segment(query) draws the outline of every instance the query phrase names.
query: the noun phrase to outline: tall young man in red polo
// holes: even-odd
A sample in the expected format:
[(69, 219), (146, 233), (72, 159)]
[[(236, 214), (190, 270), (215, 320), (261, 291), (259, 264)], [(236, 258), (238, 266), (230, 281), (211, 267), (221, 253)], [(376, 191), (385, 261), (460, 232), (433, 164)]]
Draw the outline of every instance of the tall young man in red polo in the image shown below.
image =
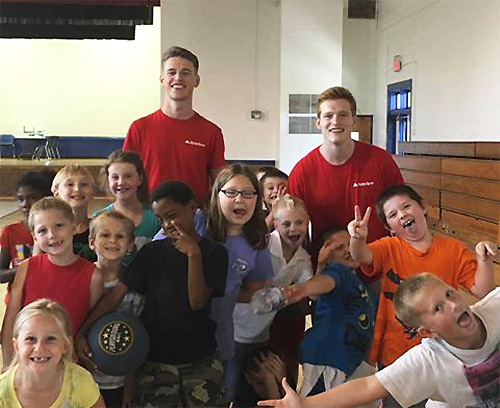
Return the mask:
[(175, 179), (183, 181), (191, 187), (198, 202), (205, 197), (220, 167), (225, 166), (223, 135), (219, 127), (201, 116), (193, 110), (193, 93), (200, 83), (198, 58), (191, 51), (175, 46), (168, 49), (162, 59), (160, 82), (164, 90), (164, 98), (160, 109), (149, 115), (134, 121), (130, 127), (122, 149), (131, 150), (138, 152), (149, 174), (149, 187), (150, 191), (161, 181)]
[[(348, 89), (341, 87), (334, 87), (326, 90), (319, 96), (317, 106), (317, 127), (323, 133), (323, 144), (310, 152), (295, 165), (288, 180), (288, 189), (291, 194), (305, 200), (312, 223), (313, 243), (327, 229), (333, 225), (346, 227), (353, 217), (354, 205), (358, 205), (363, 214), (368, 206), (374, 207), (379, 194), (388, 186), (397, 183), (402, 183), (403, 179), (398, 167), (392, 158), (386, 151), (375, 146), (355, 141), (350, 136), (356, 120), (356, 101)], [(388, 234), (377, 217), (371, 217), (369, 228), (370, 233), (369, 242)]]

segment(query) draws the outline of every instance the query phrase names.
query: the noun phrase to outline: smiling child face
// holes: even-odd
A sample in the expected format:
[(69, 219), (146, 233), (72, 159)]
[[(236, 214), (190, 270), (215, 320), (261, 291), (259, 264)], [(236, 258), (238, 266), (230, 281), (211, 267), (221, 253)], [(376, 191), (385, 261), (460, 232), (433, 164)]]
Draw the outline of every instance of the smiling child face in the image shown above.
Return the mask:
[(298, 249), (302, 244), (306, 236), (309, 219), (308, 215), (302, 207), (298, 206), (292, 208), (280, 207), (275, 213), (274, 225), (280, 236), (282, 244), (293, 250)]

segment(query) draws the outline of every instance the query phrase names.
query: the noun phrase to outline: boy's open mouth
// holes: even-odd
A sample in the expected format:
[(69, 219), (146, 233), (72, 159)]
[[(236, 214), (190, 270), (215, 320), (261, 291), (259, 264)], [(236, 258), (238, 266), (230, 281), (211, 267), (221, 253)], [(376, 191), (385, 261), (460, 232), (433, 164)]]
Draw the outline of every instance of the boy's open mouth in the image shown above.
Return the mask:
[(460, 315), (460, 316), (457, 321), (458, 325), (462, 327), (465, 327), (469, 325), (471, 321), (471, 317), (469, 313), (466, 311)]
[(406, 228), (410, 227), (416, 222), (413, 220), (409, 220), (403, 223), (403, 227)]
[(301, 234), (295, 234), (293, 235), (289, 235), (288, 237), (290, 241), (295, 243), (299, 241), (301, 236), (299, 235)]

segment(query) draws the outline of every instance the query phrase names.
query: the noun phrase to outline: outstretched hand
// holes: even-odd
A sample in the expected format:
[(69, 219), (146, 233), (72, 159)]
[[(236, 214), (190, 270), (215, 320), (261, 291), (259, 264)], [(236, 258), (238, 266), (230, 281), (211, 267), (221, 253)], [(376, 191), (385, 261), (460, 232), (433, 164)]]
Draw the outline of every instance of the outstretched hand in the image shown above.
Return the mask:
[(368, 207), (363, 217), (362, 218), (359, 206), (355, 205), (354, 210), (355, 218), (349, 223), (347, 228), (351, 238), (356, 239), (366, 239), (368, 234), (368, 223), (371, 213), (371, 207)]
[(307, 293), (306, 295), (305, 290), (304, 284), (300, 283), (290, 285), (283, 288), (282, 290), (285, 300), (287, 304), (293, 304), (298, 302), (304, 298), (307, 297)]
[(286, 378), (282, 378), (282, 385), (285, 392), (285, 397), (281, 399), (277, 400), (266, 400), (258, 402), (258, 406), (267, 406), (281, 408), (300, 408), (302, 407), (301, 403), (301, 399), (298, 395), (288, 384)]
[(173, 244), (178, 251), (188, 256), (195, 255), (200, 253), (200, 249), (198, 244), (193, 238), (193, 237), (186, 233), (180, 225), (172, 221), (172, 225), (175, 229), (176, 233), (171, 234), (170, 237), (172, 240)]
[(476, 245), (475, 250), (478, 260), (485, 262), (487, 261), (494, 260), (492, 259), (496, 256), (497, 250), (497, 244), (496, 246), (493, 242), (487, 241), (481, 241)]

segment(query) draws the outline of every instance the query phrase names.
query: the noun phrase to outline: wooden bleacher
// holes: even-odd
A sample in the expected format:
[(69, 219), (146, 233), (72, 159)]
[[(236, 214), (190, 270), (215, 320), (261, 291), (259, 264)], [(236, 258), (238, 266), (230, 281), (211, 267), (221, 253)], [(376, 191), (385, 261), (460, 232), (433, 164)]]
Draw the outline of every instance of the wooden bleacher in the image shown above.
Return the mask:
[(15, 186), (18, 180), (26, 173), (30, 171), (39, 171), (45, 167), (48, 167), (56, 172), (65, 165), (78, 163), (86, 167), (94, 177), (96, 182), (95, 198), (105, 198), (107, 193), (100, 188), (99, 172), (106, 161), (105, 159), (81, 159), (77, 160), (63, 159), (52, 160), (45, 165), (46, 162), (41, 160), (29, 160), (3, 159), (0, 168), (0, 199), (13, 199), (15, 192)]
[[(490, 240), (498, 245), (500, 241), (500, 143), (490, 142), (405, 142), (399, 144), (399, 154), (393, 156), (400, 168), (405, 181), (424, 197), (428, 205), (428, 219), (430, 227), (437, 232), (454, 237), (466, 243), (470, 249), (474, 250), (475, 244), (482, 240)], [(496, 282), (500, 285), (500, 250), (495, 259)]]
[[(100, 180), (99, 176), (100, 172), (107, 159), (57, 159), (48, 161), (42, 160), (27, 160), (9, 159), (1, 158), (0, 163), (0, 199), (7, 200), (13, 200), (15, 192), (14, 193), (15, 186), (20, 177), (29, 171), (39, 171), (45, 167), (49, 167), (56, 172), (65, 165), (72, 164), (79, 164), (86, 167), (94, 177), (96, 182), (95, 198), (110, 198), (100, 186)], [(248, 165), (256, 171), (260, 167), (264, 165), (274, 166), (275, 162), (271, 160), (246, 160), (228, 159), (226, 164), (237, 163), (242, 163)]]

